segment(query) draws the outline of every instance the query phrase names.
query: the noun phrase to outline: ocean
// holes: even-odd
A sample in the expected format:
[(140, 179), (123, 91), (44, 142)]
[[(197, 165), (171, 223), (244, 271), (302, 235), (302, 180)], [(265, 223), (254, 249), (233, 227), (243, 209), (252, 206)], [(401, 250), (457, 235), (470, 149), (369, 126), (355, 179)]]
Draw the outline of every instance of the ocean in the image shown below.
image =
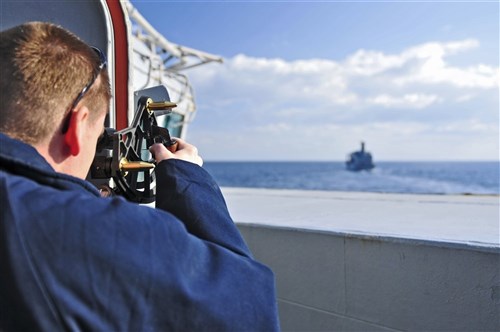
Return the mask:
[(346, 170), (344, 162), (205, 162), (204, 167), (216, 180), (221, 187), (237, 187), (260, 188), (316, 190), (394, 193), (432, 194), (500, 194), (500, 162), (377, 162), (375, 168), (370, 171), (352, 172)]

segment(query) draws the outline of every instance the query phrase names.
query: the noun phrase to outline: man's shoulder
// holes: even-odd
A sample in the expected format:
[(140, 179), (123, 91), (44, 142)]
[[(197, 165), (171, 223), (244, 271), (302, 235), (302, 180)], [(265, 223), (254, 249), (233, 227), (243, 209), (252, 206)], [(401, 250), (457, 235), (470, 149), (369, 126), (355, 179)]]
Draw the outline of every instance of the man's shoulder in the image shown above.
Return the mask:
[(120, 197), (102, 198), (83, 188), (67, 186), (56, 186), (38, 181), (27, 177), (0, 171), (0, 193), (3, 198), (2, 206), (5, 211), (10, 210), (15, 211), (15, 215), (26, 222), (34, 220), (60, 221), (67, 220), (74, 224), (81, 220), (88, 223), (94, 220), (98, 221), (103, 219), (118, 218), (125, 216), (133, 218), (135, 214), (140, 215), (148, 214), (154, 209), (131, 203)]

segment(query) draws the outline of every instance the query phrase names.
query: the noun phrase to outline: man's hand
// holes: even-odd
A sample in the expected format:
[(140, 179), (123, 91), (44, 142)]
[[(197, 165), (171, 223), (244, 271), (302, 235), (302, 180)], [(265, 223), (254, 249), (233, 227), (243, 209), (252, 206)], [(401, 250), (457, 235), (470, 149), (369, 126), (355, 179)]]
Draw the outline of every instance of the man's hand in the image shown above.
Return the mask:
[(181, 139), (175, 138), (178, 143), (177, 150), (173, 153), (168, 150), (163, 144), (159, 143), (152, 145), (149, 150), (154, 156), (157, 163), (163, 160), (172, 159), (178, 159), (190, 162), (202, 166), (203, 162), (202, 158), (198, 154), (198, 149), (194, 146), (188, 143)]

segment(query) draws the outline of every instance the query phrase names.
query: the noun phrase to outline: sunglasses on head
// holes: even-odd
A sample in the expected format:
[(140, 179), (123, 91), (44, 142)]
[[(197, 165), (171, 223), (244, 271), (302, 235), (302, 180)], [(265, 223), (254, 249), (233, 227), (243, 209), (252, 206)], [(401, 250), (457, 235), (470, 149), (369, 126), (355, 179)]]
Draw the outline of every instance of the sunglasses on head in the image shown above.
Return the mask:
[(95, 47), (91, 47), (96, 53), (99, 57), (100, 62), (97, 71), (93, 75), (91, 79), (84, 87), (75, 99), (72, 104), (67, 115), (63, 125), (62, 130), (63, 134), (67, 132), (71, 118), (72, 112), (73, 110), (82, 99), (95, 82), (100, 73), (107, 65), (107, 59), (105, 55), (99, 48)]

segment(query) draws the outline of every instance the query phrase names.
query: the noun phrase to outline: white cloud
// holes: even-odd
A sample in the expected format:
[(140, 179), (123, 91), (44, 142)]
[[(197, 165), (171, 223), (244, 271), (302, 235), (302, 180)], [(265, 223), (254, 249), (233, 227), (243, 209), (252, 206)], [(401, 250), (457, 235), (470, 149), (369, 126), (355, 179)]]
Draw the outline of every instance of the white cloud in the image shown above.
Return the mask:
[(400, 97), (391, 96), (389, 95), (383, 94), (377, 96), (373, 98), (368, 98), (367, 103), (374, 105), (378, 105), (391, 108), (393, 107), (404, 108), (410, 108), (419, 109), (427, 107), (432, 104), (439, 101), (439, 97), (435, 95), (415, 94), (406, 94)]
[(282, 123), (275, 123), (267, 124), (262, 126), (258, 126), (254, 129), (258, 132), (265, 133), (263, 134), (290, 132), (292, 129), (291, 125), (284, 123), (280, 122)]
[(498, 87), (500, 74), (499, 68), (488, 66), (481, 64), (465, 68), (453, 67), (446, 63), (445, 57), (474, 48), (479, 47), (479, 41), (469, 39), (464, 41), (444, 43), (428, 43), (411, 48), (401, 54), (401, 58), (407, 63), (411, 63), (412, 60), (419, 60), (419, 64), (413, 70), (402, 76), (397, 78), (395, 82), (399, 84), (419, 83), (428, 84), (443, 84), (461, 87), (488, 89)]
[(499, 87), (500, 68), (479, 64), (463, 68), (449, 65), (445, 57), (480, 46), (474, 39), (464, 41), (444, 43), (427, 43), (407, 49), (398, 54), (385, 54), (381, 52), (361, 50), (341, 61), (318, 59), (287, 61), (280, 59), (255, 58), (241, 54), (229, 59), (221, 66), (207, 66), (192, 72), (192, 78), (198, 91), (204, 87), (213, 94), (216, 89), (229, 98), (252, 99), (277, 105), (287, 101), (326, 103), (356, 107), (370, 106), (376, 104), (389, 106), (407, 102), (408, 108), (422, 108), (444, 98), (426, 93), (424, 89), (443, 88), (452, 91), (453, 87), (476, 89), (491, 89)]
[[(491, 125), (469, 121), (450, 123), (449, 126), (436, 127), (429, 123), (388, 121), (362, 124), (338, 125), (329, 123), (304, 126), (280, 123), (270, 124), (256, 128), (248, 127), (241, 130), (237, 136), (231, 127), (226, 131), (214, 131), (192, 130), (193, 143), (198, 146), (207, 160), (332, 160), (343, 161), (347, 154), (359, 148), (359, 141), (366, 141), (368, 151), (372, 152), (376, 161), (389, 160), (489, 160), (499, 158), (498, 141), (498, 130)], [(463, 130), (469, 131), (464, 136)], [(482, 135), (477, 135), (477, 129)]]
[(476, 97), (474, 94), (464, 94), (466, 95), (461, 95), (456, 98), (456, 102), (459, 103), (466, 102), (472, 100)]
[(447, 123), (442, 125), (436, 126), (435, 131), (439, 133), (450, 133), (473, 134), (487, 132), (493, 132), (498, 131), (498, 123), (487, 123), (481, 122), (476, 119), (470, 119), (466, 120), (458, 121)]
[(344, 72), (364, 76), (370, 76), (381, 73), (390, 69), (398, 68), (402, 67), (406, 60), (404, 56), (392, 55), (386, 55), (381, 52), (373, 51), (360, 50), (345, 60), (344, 63)]
[[(452, 65), (448, 60), (450, 56), (480, 47), (479, 42), (470, 38), (466, 40), (443, 43), (435, 42), (416, 45), (396, 54), (387, 54), (380, 51), (360, 50), (342, 60), (313, 59), (290, 61), (279, 59), (256, 58), (241, 54), (226, 60), (224, 65), (204, 66), (190, 72), (201, 113), (193, 125), (197, 127), (203, 115), (212, 122), (225, 123), (226, 128), (236, 138), (231, 140), (235, 150), (242, 149), (258, 159), (259, 152), (245, 145), (255, 140), (255, 136), (272, 137), (273, 144), (266, 146), (266, 156), (260, 155), (264, 159), (275, 155), (288, 156), (286, 150), (290, 140), (296, 139), (299, 135), (307, 136), (311, 150), (304, 153), (304, 158), (318, 159), (309, 154), (321, 155), (322, 143), (316, 142), (314, 137), (323, 137), (323, 142), (334, 139), (342, 151), (349, 147), (339, 144), (340, 140), (357, 141), (367, 136), (373, 142), (392, 144), (407, 139), (413, 150), (420, 146), (422, 158), (435, 155), (445, 144), (452, 144), (451, 136), (468, 135), (468, 139), (483, 145), (485, 159), (498, 144), (498, 92), (500, 76), (499, 68), (475, 62), (467, 66)], [(430, 147), (440, 135), (445, 135), (450, 139)], [(214, 135), (198, 129), (208, 141)], [(471, 157), (478, 158), (480, 152), (470, 150)], [(399, 149), (391, 147), (392, 152), (402, 154)], [(221, 154), (212, 150), (215, 159)], [(485, 137), (490, 140), (496, 135), (497, 139), (490, 143)]]

